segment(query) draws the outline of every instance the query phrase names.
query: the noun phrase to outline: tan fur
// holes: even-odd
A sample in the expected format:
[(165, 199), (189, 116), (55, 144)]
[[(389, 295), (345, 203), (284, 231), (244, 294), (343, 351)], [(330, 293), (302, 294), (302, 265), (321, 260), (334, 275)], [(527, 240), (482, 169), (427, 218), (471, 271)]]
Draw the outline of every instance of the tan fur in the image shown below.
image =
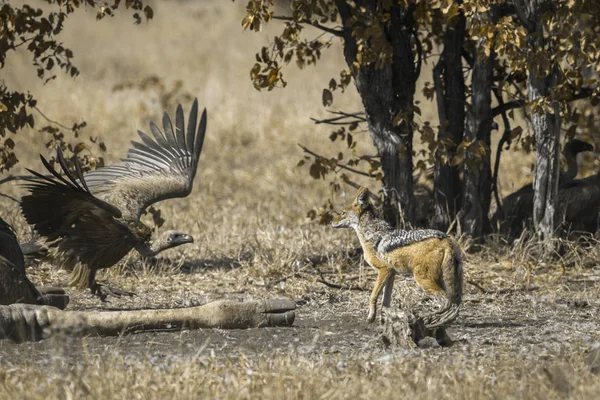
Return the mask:
[(378, 250), (377, 246), (382, 240), (401, 236), (412, 231), (395, 230), (376, 216), (369, 202), (365, 190), (361, 189), (352, 203), (346, 207), (338, 217), (334, 218), (333, 227), (353, 227), (358, 235), (366, 262), (379, 272), (369, 300), (368, 322), (374, 321), (376, 315), (378, 298), (385, 286), (385, 292), (383, 302), (384, 308), (390, 305), (395, 273), (412, 274), (419, 286), (432, 295), (443, 294), (448, 300), (447, 305), (438, 312), (443, 313), (460, 304), (462, 296), (462, 251), (454, 239), (439, 232), (441, 237), (436, 237), (417, 239), (413, 242), (382, 253)]

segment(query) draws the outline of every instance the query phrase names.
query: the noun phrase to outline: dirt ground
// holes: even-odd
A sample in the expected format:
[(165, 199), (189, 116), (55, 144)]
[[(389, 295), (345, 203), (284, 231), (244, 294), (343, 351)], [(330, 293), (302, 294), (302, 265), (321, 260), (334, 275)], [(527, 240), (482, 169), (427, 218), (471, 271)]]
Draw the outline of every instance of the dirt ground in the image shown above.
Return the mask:
[[(435, 347), (412, 349), (386, 348), (381, 340), (378, 323), (369, 324), (365, 321), (368, 292), (329, 288), (317, 281), (322, 276), (308, 272), (268, 285), (256, 281), (242, 292), (214, 289), (234, 287), (241, 274), (237, 266), (196, 268), (185, 272), (173, 268), (137, 277), (124, 276), (127, 289), (154, 288), (133, 298), (113, 299), (103, 304), (87, 293), (74, 292), (70, 309), (105, 310), (176, 305), (187, 306), (223, 298), (243, 300), (271, 297), (292, 297), (300, 303), (294, 327), (238, 330), (206, 330), (133, 334), (120, 337), (54, 338), (37, 343), (0, 343), (0, 361), (2, 365), (0, 392), (27, 396), (33, 379), (40, 394), (66, 396), (67, 390), (59, 385), (68, 376), (79, 376), (72, 384), (73, 395), (118, 397), (128, 392), (126, 382), (135, 381), (136, 374), (170, 370), (165, 381), (174, 380), (173, 371), (186, 371), (190, 378), (199, 372), (212, 383), (200, 391), (211, 397), (254, 397), (260, 394), (270, 398), (291, 395), (295, 398), (329, 397), (336, 398), (371, 397), (397, 397), (398, 386), (419, 398), (480, 398), (480, 394), (488, 398), (597, 398), (600, 388), (600, 305), (598, 287), (600, 268), (559, 271), (538, 271), (523, 279), (515, 278), (520, 274), (503, 265), (489, 264), (486, 272), (473, 267), (468, 274), (465, 297), (460, 317), (448, 331), (455, 343), (447, 348)], [(428, 306), (419, 301), (423, 296), (411, 278), (397, 281), (393, 305), (414, 309)], [(358, 264), (347, 271), (348, 276), (372, 275)], [(192, 393), (163, 388), (163, 392), (182, 398), (194, 397)], [(196, 295), (181, 296), (187, 289), (173, 289), (180, 285), (197, 287)], [(157, 395), (145, 386), (136, 397), (145, 398)], [(304, 385), (290, 387), (281, 380), (296, 380)], [(336, 273), (324, 276), (329, 283), (337, 280)], [(323, 381), (332, 372), (335, 380)], [(350, 380), (345, 391), (344, 375)], [(156, 292), (162, 284), (163, 293)]]

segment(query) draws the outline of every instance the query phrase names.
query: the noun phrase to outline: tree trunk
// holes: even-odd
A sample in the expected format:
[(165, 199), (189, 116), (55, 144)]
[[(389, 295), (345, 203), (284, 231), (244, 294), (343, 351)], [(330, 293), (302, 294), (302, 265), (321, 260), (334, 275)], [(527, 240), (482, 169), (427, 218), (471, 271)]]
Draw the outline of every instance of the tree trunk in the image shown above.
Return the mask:
[[(460, 205), (460, 185), (459, 170), (457, 166), (448, 163), (456, 153), (457, 145), (462, 142), (465, 122), (465, 88), (461, 52), (464, 40), (465, 22), (465, 15), (461, 12), (454, 20), (454, 25), (447, 28), (444, 39), (444, 47), (440, 61), (434, 70), (434, 83), (436, 91), (440, 124), (440, 130), (438, 136), (438, 144), (444, 144), (445, 151), (437, 150), (434, 174), (434, 215), (431, 221), (432, 228), (446, 231), (453, 220)], [(443, 70), (443, 83), (441, 77)]]
[(395, 224), (399, 222), (412, 222), (414, 218), (412, 173), (413, 101), (417, 76), (412, 48), (413, 25), (412, 10), (395, 5), (391, 6), (390, 12), (391, 22), (382, 27), (385, 38), (390, 45), (393, 53), (391, 63), (380, 66), (362, 63), (358, 69), (352, 66), (357, 60), (357, 47), (356, 38), (353, 34), (354, 29), (361, 19), (352, 20), (355, 10), (359, 7), (364, 7), (377, 16), (378, 2), (373, 0), (355, 1), (355, 7), (343, 0), (335, 1), (344, 26), (344, 54), (347, 63), (354, 73), (354, 80), (366, 111), (371, 136), (380, 156), (383, 173), (383, 184), (385, 193), (386, 219)]
[(490, 163), (490, 152), (492, 121), (491, 95), (493, 80), (493, 67), (495, 55), (492, 49), (487, 58), (479, 52), (484, 39), (480, 39), (475, 53), (476, 57), (474, 61), (472, 73), (472, 87), (471, 110), (467, 119), (467, 125), (464, 139), (468, 146), (465, 150), (465, 160), (463, 166), (462, 211), (461, 223), (463, 231), (472, 237), (477, 238), (490, 231), (490, 225), (488, 214), (490, 205), (492, 185), (492, 177)]
[[(547, 250), (552, 251), (552, 244), (549, 239), (556, 237), (558, 185), (560, 169), (560, 119), (558, 103), (552, 99), (552, 92), (557, 82), (556, 68), (551, 63), (541, 21), (543, 13), (555, 7), (554, 2), (541, 0), (526, 0), (520, 9), (523, 22), (528, 30), (528, 48), (527, 59), (529, 68), (527, 85), (529, 102), (533, 104), (532, 121), (536, 142), (536, 164), (533, 187), (534, 191), (533, 220), (537, 235), (540, 240), (547, 243)], [(550, 102), (552, 111), (535, 105), (543, 98)]]

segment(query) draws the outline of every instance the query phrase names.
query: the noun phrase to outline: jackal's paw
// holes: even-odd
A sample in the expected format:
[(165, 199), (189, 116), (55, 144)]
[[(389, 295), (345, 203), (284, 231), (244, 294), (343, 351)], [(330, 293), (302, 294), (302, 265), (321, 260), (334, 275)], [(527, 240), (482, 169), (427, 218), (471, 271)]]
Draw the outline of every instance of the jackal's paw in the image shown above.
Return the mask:
[(367, 322), (369, 323), (373, 323), (375, 319), (376, 314), (375, 311), (370, 311), (367, 318)]

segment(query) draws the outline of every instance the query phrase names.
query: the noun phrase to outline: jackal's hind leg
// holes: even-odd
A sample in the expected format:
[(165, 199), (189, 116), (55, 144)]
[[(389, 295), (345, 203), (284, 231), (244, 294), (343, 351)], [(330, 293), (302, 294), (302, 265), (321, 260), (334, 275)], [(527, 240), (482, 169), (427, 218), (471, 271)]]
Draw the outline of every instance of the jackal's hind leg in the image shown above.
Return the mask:
[(418, 285), (422, 288), (429, 294), (434, 296), (440, 294), (445, 296), (445, 292), (439, 284), (435, 280), (431, 278), (425, 273), (421, 273), (420, 269), (415, 268), (414, 273), (414, 277)]
[[(378, 271), (378, 275), (370, 297), (369, 302), (369, 313), (367, 319), (368, 322), (373, 322), (375, 318), (377, 309), (377, 301), (386, 282), (389, 275), (389, 269), (385, 268), (379, 268)], [(389, 289), (391, 289), (392, 284)]]

